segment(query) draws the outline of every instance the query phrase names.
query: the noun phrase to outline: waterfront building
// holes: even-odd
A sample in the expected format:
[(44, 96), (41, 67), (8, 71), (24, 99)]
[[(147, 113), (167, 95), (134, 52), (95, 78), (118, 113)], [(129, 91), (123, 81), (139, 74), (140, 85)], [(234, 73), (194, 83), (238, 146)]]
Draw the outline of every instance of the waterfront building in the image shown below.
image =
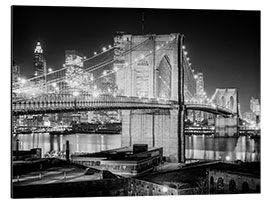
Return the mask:
[(35, 76), (38, 76), (46, 74), (46, 62), (44, 58), (43, 50), (40, 42), (37, 42), (37, 44), (34, 51), (34, 72)]
[(13, 185), (12, 198), (28, 198), (61, 197), (69, 197), (114, 196), (127, 196), (128, 180), (124, 178), (120, 178), (109, 171), (105, 170), (100, 170), (80, 165), (75, 164), (62, 160), (54, 158), (46, 158), (33, 161), (23, 162), (22, 161), (13, 163)]
[(72, 155), (71, 158), (72, 162), (80, 164), (87, 166), (95, 167), (104, 170), (108, 170), (115, 174), (123, 176), (132, 176), (147, 172), (148, 171), (153, 171), (162, 161), (163, 152), (162, 154), (162, 148), (148, 148), (148, 146), (143, 144), (134, 144), (133, 148), (129, 147), (125, 147), (89, 154), (85, 153), (77, 154)]
[(206, 171), (207, 176), (208, 192), (210, 194), (223, 194), (256, 193), (260, 193), (260, 162), (252, 162), (254, 163), (236, 164), (229, 164), (221, 163), (210, 168)]
[(255, 115), (260, 115), (260, 106), (259, 99), (256, 99), (252, 97), (250, 101), (250, 108), (251, 112), (255, 113)]

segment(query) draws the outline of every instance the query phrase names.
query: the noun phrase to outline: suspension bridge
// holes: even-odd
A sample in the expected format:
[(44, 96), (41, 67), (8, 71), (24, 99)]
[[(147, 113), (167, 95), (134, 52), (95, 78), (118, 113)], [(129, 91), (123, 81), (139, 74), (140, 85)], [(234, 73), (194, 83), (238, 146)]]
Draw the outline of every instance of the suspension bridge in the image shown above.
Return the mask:
[[(153, 147), (163, 146), (164, 155), (175, 161), (185, 161), (184, 152), (183, 124), (186, 110), (200, 110), (223, 116), (236, 114), (238, 110), (237, 93), (234, 89), (218, 89), (211, 99), (205, 95), (199, 100), (196, 96), (196, 76), (192, 68), (188, 53), (183, 41), (184, 37), (180, 34), (156, 35), (123, 35), (114, 37), (114, 46), (104, 47), (101, 53), (96, 53), (92, 56), (76, 63), (66, 63), (57, 70), (27, 79), (22, 79), (13, 85), (12, 111), (13, 115), (41, 114), (78, 111), (89, 111), (118, 109), (122, 111), (122, 146), (130, 146), (134, 143), (146, 143)], [(162, 115), (153, 113), (158, 109), (166, 113)], [(154, 110), (150, 115), (149, 110)]]

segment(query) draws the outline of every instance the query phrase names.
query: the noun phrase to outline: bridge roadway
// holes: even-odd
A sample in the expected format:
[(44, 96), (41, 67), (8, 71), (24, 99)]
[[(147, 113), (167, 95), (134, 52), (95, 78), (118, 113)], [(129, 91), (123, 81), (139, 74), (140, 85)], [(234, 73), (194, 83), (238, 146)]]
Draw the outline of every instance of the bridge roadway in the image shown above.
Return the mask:
[[(19, 100), (13, 99), (12, 105), (12, 109), (13, 115), (41, 114), (48, 113), (70, 112), (75, 111), (90, 111), (101, 110), (134, 109), (176, 109), (180, 107), (176, 101), (152, 98), (131, 97), (125, 96), (121, 96), (105, 95), (94, 97), (91, 95), (81, 95), (76, 97), (71, 94), (48, 94), (48, 95), (30, 99), (24, 100), (25, 99)], [(186, 104), (186, 108), (189, 109), (200, 110), (216, 114), (220, 114), (229, 115), (233, 113), (230, 110), (220, 107), (208, 104)]]

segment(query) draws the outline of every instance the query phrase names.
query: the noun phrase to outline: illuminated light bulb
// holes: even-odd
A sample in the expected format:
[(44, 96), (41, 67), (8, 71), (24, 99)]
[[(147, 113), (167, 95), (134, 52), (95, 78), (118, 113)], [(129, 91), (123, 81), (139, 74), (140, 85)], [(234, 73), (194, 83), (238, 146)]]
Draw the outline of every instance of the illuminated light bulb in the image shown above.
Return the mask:
[(51, 69), (50, 67), (48, 70), (49, 73), (53, 71), (52, 67)]
[(166, 41), (166, 44), (170, 43), (168, 42), (170, 41)]
[(110, 45), (108, 45), (109, 50), (111, 48), (113, 47)]
[(85, 55), (83, 58), (84, 59), (86, 59)]
[(189, 56), (188, 58), (187, 56), (187, 60), (190, 60)]
[(63, 68), (64, 67), (67, 65), (63, 64)]
[(94, 52), (94, 55), (98, 54), (96, 53), (98, 52)]
[(162, 188), (162, 191), (165, 192), (163, 193), (168, 192), (168, 186), (167, 188), (166, 186)]
[(115, 67), (112, 69), (116, 72), (118, 69), (119, 68)]
[(106, 51), (106, 47), (104, 47), (103, 46), (102, 51)]
[(73, 96), (77, 97), (77, 95), (78, 97), (80, 93), (78, 91), (74, 91), (76, 92), (73, 92)]
[(187, 55), (189, 53), (186, 51), (184, 51), (184, 54)]
[(22, 84), (25, 84), (26, 83), (26, 79), (22, 78), (21, 81)]
[(184, 45), (181, 47), (184, 49), (187, 47)]
[(103, 74), (105, 77), (107, 74), (107, 73), (104, 69)]
[(150, 54), (152, 54), (152, 51), (150, 51)]
[(125, 66), (129, 66), (129, 65), (126, 61)]
[(133, 60), (136, 62), (139, 60), (137, 58)]
[(160, 46), (158, 46), (157, 45), (156, 50), (159, 50), (160, 48)]
[(192, 64), (193, 63), (189, 63), (190, 67)]
[(145, 58), (145, 56), (143, 54), (139, 57), (141, 57), (141, 59)]
[(56, 87), (56, 83), (53, 83), (52, 86), (55, 87)]

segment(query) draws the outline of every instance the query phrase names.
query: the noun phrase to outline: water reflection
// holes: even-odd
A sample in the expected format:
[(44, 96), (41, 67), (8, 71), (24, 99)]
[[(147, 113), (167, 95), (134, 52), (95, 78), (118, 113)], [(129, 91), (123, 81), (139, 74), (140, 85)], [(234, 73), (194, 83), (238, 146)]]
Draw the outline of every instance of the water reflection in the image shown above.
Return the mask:
[(33, 133), (31, 134), (20, 134), (13, 136), (13, 150), (17, 149), (16, 148), (16, 139), (19, 139), (20, 143), (20, 150), (29, 150), (32, 148), (42, 148), (42, 155), (53, 150), (57, 152), (65, 150), (65, 146), (66, 140), (69, 140), (70, 146), (70, 153), (77, 152), (97, 152), (102, 150), (106, 150), (121, 147), (121, 135), (117, 134), (113, 135), (87, 134), (81, 134), (59, 135), (51, 135), (48, 133)]
[(228, 138), (224, 137), (217, 138), (204, 136), (186, 136), (186, 159), (196, 159), (219, 160), (223, 160), (232, 161), (239, 160), (247, 162), (254, 161), (260, 161), (260, 139), (251, 139), (247, 137), (243, 136), (237, 138), (233, 137)]
[[(243, 136), (237, 138), (233, 137), (229, 138), (217, 138), (206, 136), (186, 136), (186, 159), (191, 159), (223, 160), (233, 161), (238, 160), (245, 161), (260, 161), (260, 139), (253, 139)], [(21, 134), (13, 136), (13, 150), (16, 150), (16, 139), (20, 139), (20, 150), (29, 150), (32, 148), (42, 148), (42, 155), (53, 150), (57, 152), (65, 150), (65, 146), (66, 140), (69, 140), (71, 153), (76, 152), (96, 152), (121, 147), (121, 135), (117, 134), (108, 135), (96, 134), (81, 134), (59, 135), (51, 135), (48, 133), (35, 133), (31, 134)]]

